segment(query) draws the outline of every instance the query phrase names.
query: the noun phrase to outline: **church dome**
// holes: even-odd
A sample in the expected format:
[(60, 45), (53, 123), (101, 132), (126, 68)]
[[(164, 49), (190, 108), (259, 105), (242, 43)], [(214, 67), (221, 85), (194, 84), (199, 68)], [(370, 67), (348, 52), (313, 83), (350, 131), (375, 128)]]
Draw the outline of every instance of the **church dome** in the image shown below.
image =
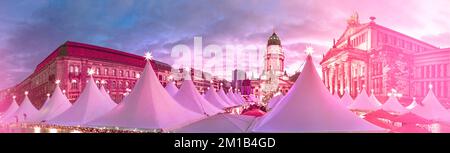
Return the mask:
[(268, 42), (267, 46), (274, 45), (280, 45), (281, 47), (281, 42), (279, 38), (275, 32), (271, 35), (273, 36), (270, 36)]

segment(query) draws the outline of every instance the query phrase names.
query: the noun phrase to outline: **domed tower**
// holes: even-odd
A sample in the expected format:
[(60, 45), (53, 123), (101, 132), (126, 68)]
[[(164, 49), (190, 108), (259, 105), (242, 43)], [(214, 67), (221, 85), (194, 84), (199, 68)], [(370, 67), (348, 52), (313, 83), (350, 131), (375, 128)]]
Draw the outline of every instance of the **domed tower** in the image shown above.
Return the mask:
[(283, 52), (281, 43), (280, 39), (275, 32), (269, 37), (267, 45), (267, 51), (265, 57), (265, 66), (264, 71), (267, 72), (274, 72), (276, 76), (277, 75), (281, 76), (283, 74), (284, 70), (284, 52)]

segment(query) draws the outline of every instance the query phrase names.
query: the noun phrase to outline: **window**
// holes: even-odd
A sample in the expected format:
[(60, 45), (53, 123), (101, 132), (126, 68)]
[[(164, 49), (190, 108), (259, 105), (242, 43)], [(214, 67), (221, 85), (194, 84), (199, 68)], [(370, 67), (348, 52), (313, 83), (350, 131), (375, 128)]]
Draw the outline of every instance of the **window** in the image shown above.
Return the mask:
[(116, 70), (114, 70), (116, 69), (112, 70), (112, 75), (115, 76), (116, 76)]
[(116, 87), (116, 82), (114, 80), (112, 83), (112, 88), (115, 89)]
[(74, 70), (77, 75), (79, 72), (79, 67), (77, 66), (76, 65)]
[(96, 75), (100, 75), (100, 68), (96, 68), (96, 72), (95, 70)]
[(71, 66), (69, 68), (69, 73), (73, 73), (74, 72), (74, 68), (75, 67)]
[(126, 71), (126, 77), (128, 77), (129, 79), (130, 75), (129, 71)]
[(108, 75), (108, 69), (106, 67), (104, 70), (104, 75)]
[(123, 71), (121, 69), (119, 72), (120, 77), (123, 77)]
[(435, 70), (435, 65), (432, 65), (431, 68), (431, 77), (434, 78), (435, 76), (435, 72), (436, 68)]

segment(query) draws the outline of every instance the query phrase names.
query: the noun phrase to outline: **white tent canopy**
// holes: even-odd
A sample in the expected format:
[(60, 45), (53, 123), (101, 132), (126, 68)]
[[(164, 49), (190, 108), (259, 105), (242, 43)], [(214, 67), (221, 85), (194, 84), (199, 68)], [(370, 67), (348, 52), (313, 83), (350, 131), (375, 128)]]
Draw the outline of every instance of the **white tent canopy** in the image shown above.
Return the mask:
[(334, 97), (329, 92), (323, 84), (315, 69), (315, 67), (312, 61), (312, 57), (308, 54), (306, 63), (300, 75), (285, 97), (284, 97), (274, 109), (258, 120), (252, 127), (254, 132), (333, 132), (376, 131), (384, 131), (384, 129), (380, 128), (360, 118), (355, 114), (336, 102)]
[(241, 104), (241, 105), (245, 104), (245, 100), (240, 93), (235, 93), (235, 97), (238, 99)]
[(340, 102), (340, 98), (341, 99), (337, 93), (336, 91), (333, 95), (334, 99), (335, 97), (336, 102)]
[(209, 102), (202, 96), (200, 95), (192, 81), (193, 80), (185, 79), (182, 84), (179, 90), (173, 97), (179, 104), (188, 109), (195, 112), (203, 114), (212, 115), (216, 114), (223, 111), (217, 107), (216, 107)]
[(171, 81), (166, 85), (165, 89), (169, 94), (170, 96), (174, 96), (178, 91), (179, 90), (175, 85), (173, 81)]
[(222, 87), (217, 93), (219, 96), (220, 97), (221, 97), (223, 101), (225, 101), (228, 105), (230, 107), (236, 106), (232, 101), (232, 100), (228, 98), (228, 97), (225, 93)]
[(411, 109), (411, 112), (429, 120), (438, 121), (448, 123), (450, 123), (450, 112), (448, 112), (446, 108), (440, 103), (434, 94), (432, 90), (430, 90), (423, 100), (422, 99), (421, 105), (417, 105)]
[(81, 125), (86, 123), (106, 113), (116, 106), (116, 104), (108, 100), (101, 92), (98, 88), (92, 76), (91, 75), (88, 82), (77, 100), (73, 104), (71, 107), (59, 115), (48, 121), (48, 122), (52, 124), (67, 125)]
[(212, 104), (218, 108), (222, 108), (220, 109), (227, 108), (229, 105), (224, 101), (223, 100), (223, 99), (219, 97), (219, 96), (215, 90), (214, 87), (211, 86), (204, 95), (204, 98), (207, 100)]
[(12, 116), (17, 110), (19, 107), (19, 106), (16, 101), (14, 97), (13, 101), (8, 108), (2, 115), (0, 119), (0, 122), (3, 122), (3, 120), (8, 118)]
[(374, 92), (375, 91), (371, 90), (371, 94), (369, 98), (369, 103), (376, 105), (378, 108), (379, 109), (380, 109), (382, 105), (379, 100), (375, 97)]
[(34, 105), (33, 105), (28, 97), (28, 95), (26, 95), (23, 101), (17, 110), (11, 115), (7, 118), (6, 119), (5, 117), (3, 121), (7, 123), (14, 122), (16, 121), (16, 116), (18, 120), (20, 122), (28, 121), (29, 119), (29, 117), (33, 116), (38, 113), (38, 111)]
[(279, 94), (271, 98), (268, 102), (267, 108), (269, 109), (273, 109), (277, 104), (278, 106), (279, 101), (285, 96), (281, 94)]
[(101, 94), (105, 96), (106, 100), (110, 103), (117, 103), (113, 100), (112, 100), (111, 96), (109, 94), (106, 90), (103, 84), (100, 89), (100, 92), (103, 93)]
[(408, 111), (405, 107), (400, 104), (398, 100), (395, 96), (389, 96), (388, 100), (381, 106), (381, 109), (385, 111), (390, 113), (399, 115), (407, 113)]
[(60, 85), (57, 85), (50, 99), (44, 104), (36, 115), (32, 117), (30, 117), (30, 122), (37, 122), (46, 121), (51, 119), (62, 113), (68, 109), (72, 105), (67, 98), (62, 92), (59, 86)]
[(368, 96), (366, 91), (364, 87), (360, 94), (356, 97), (355, 102), (351, 104), (348, 108), (351, 110), (363, 111), (366, 112), (375, 111), (379, 109), (381, 105), (378, 104), (380, 103), (372, 103), (374, 102), (370, 100), (369, 96)]
[(97, 126), (119, 127), (130, 128), (135, 128), (158, 129), (169, 130), (177, 128), (199, 120), (207, 116), (188, 110), (176, 102), (167, 92), (156, 77), (156, 75), (149, 62), (148, 61), (145, 67), (143, 73), (131, 92), (121, 103), (111, 111), (86, 125)]
[(343, 106), (348, 107), (352, 104), (354, 103), (354, 102), (353, 98), (349, 95), (349, 92), (345, 91), (344, 94), (340, 100), (340, 102)]
[(228, 98), (232, 101), (235, 106), (238, 106), (242, 104), (240, 102), (234, 94), (234, 93), (230, 91), (231, 92), (229, 92), (226, 94)]
[(182, 133), (239, 133), (246, 132), (251, 124), (255, 118), (256, 117), (243, 115), (225, 114), (218, 114), (213, 116), (212, 116), (199, 121), (188, 125), (179, 129), (175, 130), (175, 132)]

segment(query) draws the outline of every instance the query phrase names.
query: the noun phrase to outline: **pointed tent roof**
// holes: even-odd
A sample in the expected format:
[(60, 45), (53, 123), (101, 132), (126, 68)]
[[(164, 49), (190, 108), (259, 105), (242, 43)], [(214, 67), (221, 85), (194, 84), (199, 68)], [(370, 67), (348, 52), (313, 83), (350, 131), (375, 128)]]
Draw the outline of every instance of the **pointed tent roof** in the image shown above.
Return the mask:
[(336, 132), (371, 131), (383, 131), (385, 130), (372, 124), (358, 117), (358, 116), (347, 109), (336, 103), (334, 98), (328, 91), (323, 84), (315, 69), (315, 67), (312, 61), (312, 58), (309, 54), (302, 72), (299, 77), (291, 88), (288, 93), (273, 110), (269, 112), (259, 120), (253, 127), (253, 131), (258, 132)]
[(381, 106), (381, 109), (387, 112), (400, 115), (403, 114), (407, 113), (408, 111), (404, 106), (399, 103), (398, 99), (393, 96), (389, 96), (388, 100)]
[(371, 93), (371, 94), (369, 98), (369, 103), (374, 104), (379, 108), (381, 108), (382, 104), (380, 102), (375, 96), (372, 90)]
[(10, 116), (3, 121), (8, 122), (14, 122), (15, 120), (15, 116), (17, 116), (19, 121), (19, 122), (28, 121), (29, 119), (29, 117), (33, 116), (38, 113), (38, 111), (34, 105), (32, 103), (28, 97), (28, 95), (26, 95), (23, 101), (17, 110)]
[(223, 111), (217, 107), (216, 107), (209, 102), (202, 96), (200, 95), (192, 81), (193, 80), (185, 79), (179, 90), (173, 97), (180, 105), (192, 111), (202, 114), (213, 115)]
[(345, 91), (343, 96), (342, 97), (339, 102), (346, 107), (349, 107), (352, 103), (353, 105), (354, 101), (352, 97), (351, 97), (347, 91)]
[(255, 118), (256, 117), (244, 115), (224, 114), (218, 114), (213, 116), (212, 116), (194, 123), (188, 125), (179, 129), (175, 130), (175, 132), (184, 133), (241, 133), (246, 132), (248, 128), (251, 124)]
[(36, 115), (32, 117), (30, 117), (30, 122), (37, 122), (46, 121), (51, 119), (57, 116), (65, 111), (71, 107), (72, 105), (67, 98), (62, 92), (59, 86), (60, 85), (57, 85), (50, 99), (44, 104)]
[(225, 93), (223, 89), (224, 88), (220, 88), (218, 92), (216, 93), (220, 96), (219, 97), (223, 98), (221, 99), (224, 100), (229, 106), (230, 107), (236, 106), (232, 101), (232, 100), (228, 98), (228, 97)]
[(450, 112), (448, 112), (446, 108), (440, 103), (434, 94), (432, 90), (431, 89), (422, 101), (420, 105), (417, 105), (411, 109), (411, 113), (412, 112), (426, 119), (448, 123), (450, 123)]
[(179, 90), (175, 85), (173, 81), (171, 81), (166, 85), (165, 89), (169, 94), (170, 96), (174, 96), (178, 91)]
[(111, 103), (117, 104), (111, 97), (107, 91), (106, 90), (103, 84), (100, 89), (100, 92), (103, 93), (101, 94), (105, 96), (106, 100), (110, 102)]
[(77, 100), (73, 104), (71, 107), (59, 115), (48, 121), (48, 122), (52, 124), (69, 125), (81, 125), (86, 123), (106, 113), (116, 106), (116, 104), (107, 100), (107, 99), (101, 92), (98, 88), (92, 76), (90, 76), (88, 82)]
[(230, 105), (224, 101), (223, 100), (223, 99), (219, 97), (219, 96), (215, 90), (214, 87), (211, 86), (204, 95), (204, 98), (210, 102), (212, 104), (218, 108), (226, 108)]
[(373, 111), (375, 111), (379, 109), (381, 105), (376, 104), (378, 103), (372, 103), (374, 102), (370, 100), (369, 96), (368, 96), (366, 91), (364, 87), (360, 94), (356, 97), (355, 102), (351, 104), (348, 108), (351, 110), (356, 110), (368, 112)]
[(242, 105), (239, 100), (234, 94), (234, 93), (230, 91), (231, 92), (229, 92), (226, 94), (229, 99), (232, 100), (233, 104), (236, 106)]
[(245, 104), (245, 100), (240, 93), (234, 93), (235, 96), (241, 104), (241, 105)]
[(86, 124), (88, 125), (95, 126), (122, 127), (127, 128), (165, 129), (164, 130), (177, 128), (204, 118), (207, 115), (200, 114), (189, 110), (180, 105), (171, 97), (160, 83), (156, 77), (156, 75), (149, 62), (147, 62), (145, 67), (143, 73), (128, 96), (112, 110), (106, 114)]
[(273, 109), (279, 102), (284, 96), (285, 95), (280, 94), (276, 96), (271, 98), (268, 102), (268, 106), (267, 104), (268, 109)]
[(10, 117), (16, 112), (19, 107), (19, 106), (14, 98), (12, 102), (10, 105), (7, 110), (3, 113), (0, 119), (0, 122)]
[(333, 95), (333, 96), (336, 100), (336, 102), (340, 102), (341, 99), (337, 93), (335, 92)]

